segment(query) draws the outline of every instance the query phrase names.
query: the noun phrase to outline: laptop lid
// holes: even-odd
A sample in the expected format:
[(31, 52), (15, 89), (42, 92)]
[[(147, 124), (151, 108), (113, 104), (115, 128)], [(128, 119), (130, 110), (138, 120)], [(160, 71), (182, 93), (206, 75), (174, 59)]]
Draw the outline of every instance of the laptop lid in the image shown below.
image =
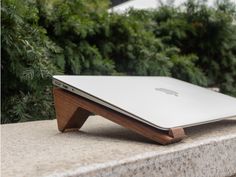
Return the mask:
[[(122, 113), (124, 113), (136, 119), (158, 128), (165, 130), (176, 127), (186, 127), (217, 121), (219, 120), (236, 116), (236, 99), (232, 97), (219, 93), (179, 80), (167, 77), (159, 77), (121, 76), (64, 76), (53, 76), (54, 84), (58, 86), (78, 94), (98, 103), (106, 106)], [(60, 84), (56, 83), (55, 81), (59, 82)]]

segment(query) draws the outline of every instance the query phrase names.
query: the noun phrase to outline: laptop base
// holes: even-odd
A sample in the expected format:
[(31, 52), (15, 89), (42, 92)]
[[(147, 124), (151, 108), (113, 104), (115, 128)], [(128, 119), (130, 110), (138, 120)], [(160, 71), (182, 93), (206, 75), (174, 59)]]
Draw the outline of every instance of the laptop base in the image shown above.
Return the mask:
[(185, 133), (183, 128), (172, 128), (168, 131), (161, 130), (153, 127), (137, 120), (106, 107), (94, 102), (75, 94), (65, 90), (56, 87), (53, 89), (55, 112), (56, 110), (56, 115), (58, 126), (59, 131), (63, 132), (74, 129), (79, 130), (83, 125), (87, 119), (91, 115), (99, 115), (109, 120), (133, 131), (147, 138), (163, 145), (169, 144), (181, 141), (185, 137)]

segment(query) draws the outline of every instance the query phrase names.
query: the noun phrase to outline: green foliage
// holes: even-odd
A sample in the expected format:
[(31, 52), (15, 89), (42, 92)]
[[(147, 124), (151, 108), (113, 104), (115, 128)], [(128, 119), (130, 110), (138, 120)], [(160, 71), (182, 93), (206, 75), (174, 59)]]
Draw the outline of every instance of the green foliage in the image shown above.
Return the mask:
[(172, 70), (172, 76), (176, 78), (190, 82), (194, 84), (202, 85), (203, 86), (207, 86), (207, 79), (206, 77), (200, 68), (197, 68), (194, 63), (198, 60), (197, 56), (195, 55), (177, 55), (172, 58), (172, 60), (174, 64)]
[[(198, 60), (193, 61), (194, 65), (201, 69), (207, 78), (208, 84), (210, 86), (219, 87), (222, 92), (236, 96), (236, 26), (235, 22), (236, 18), (236, 9), (235, 4), (230, 3), (227, 1), (222, 1), (214, 8), (207, 7), (203, 2), (197, 3), (194, 1), (190, 1), (186, 4), (184, 9), (177, 9), (170, 7), (163, 7), (152, 13), (152, 18), (156, 24), (153, 28), (153, 30), (157, 38), (161, 38), (164, 43), (170, 46), (174, 46), (180, 49), (180, 55), (186, 55), (193, 54), (197, 56)], [(194, 67), (190, 73), (190, 82), (194, 77), (194, 71), (199, 70)], [(185, 69), (189, 70), (189, 66)], [(182, 79), (182, 76), (178, 77)]]
[(110, 15), (111, 21), (109, 25), (109, 36), (104, 36), (96, 41), (97, 46), (106, 46), (102, 48), (100, 47), (100, 51), (108, 58), (112, 58), (115, 63), (116, 71), (120, 73), (131, 75), (170, 75), (170, 69), (172, 64), (166, 54), (169, 53), (168, 52), (160, 40), (156, 38), (153, 34), (146, 30), (144, 25), (137, 19), (130, 16), (128, 19), (126, 14), (121, 15), (114, 14)]
[(208, 7), (202, 3), (191, 0), (182, 7), (176, 8), (169, 6), (164, 6), (151, 11), (137, 10), (131, 10), (123, 14), (107, 13), (108, 1), (95, 0), (91, 1), (83, 0), (3, 0), (1, 9), (2, 17), (2, 43), (1, 47), (2, 53), (2, 123), (54, 118), (51, 90), (51, 75), (61, 73), (65, 74), (114, 75), (153, 75), (170, 76), (203, 86), (216, 86), (221, 88), (222, 92), (236, 96), (236, 45), (235, 6), (225, 1), (212, 8)]
[[(2, 76), (1, 74), (2, 84), (2, 123), (15, 122), (22, 120), (46, 119), (50, 118), (52, 113), (51, 104), (51, 95), (48, 94), (51, 80), (51, 75), (57, 71), (50, 58), (54, 57), (54, 54), (58, 53), (60, 49), (54, 45), (54, 43), (47, 38), (45, 29), (37, 25), (38, 15), (38, 9), (29, 3), (10, 0), (6, 0), (2, 2), (1, 14), (2, 12), (2, 26), (1, 30), (2, 34), (1, 56), (2, 56), (1, 68)], [(43, 103), (42, 100), (50, 100), (50, 101)], [(43, 109), (39, 110), (37, 109), (41, 106)]]
[(104, 32), (103, 29), (106, 30), (108, 13), (105, 11), (108, 7), (108, 3), (105, 1), (93, 0), (95, 1), (77, 0), (66, 1), (62, 0), (55, 0), (51, 1), (39, 1), (38, 6), (41, 13), (39, 14), (40, 20), (40, 25), (45, 27), (48, 33), (48, 36), (58, 45), (63, 49), (64, 53), (58, 57), (60, 58), (55, 58), (55, 62), (61, 69), (65, 71), (65, 74), (110, 74), (114, 72), (114, 64), (112, 60), (103, 56), (100, 52), (97, 46), (93, 44), (90, 40), (96, 39), (99, 34)]
[[(152, 51), (156, 54), (156, 61), (165, 61), (165, 63), (157, 62), (153, 62), (147, 64), (148, 67), (152, 68), (152, 72), (142, 73), (142, 75), (158, 75), (171, 76), (183, 80), (196, 84), (203, 86), (207, 86), (207, 80), (206, 76), (200, 68), (196, 67), (195, 63), (200, 59), (194, 52), (184, 53), (182, 52), (181, 48), (177, 45), (180, 40), (186, 36), (184, 28), (189, 26), (186, 18), (181, 21), (178, 19), (174, 19), (180, 14), (173, 14), (178, 12), (178, 10), (174, 8), (168, 6), (164, 6), (154, 11), (136, 11), (132, 10), (128, 12), (129, 19), (132, 21), (138, 20), (138, 22), (142, 21), (143, 31), (150, 34), (150, 31), (152, 35), (150, 38), (152, 42), (158, 41), (158, 45), (151, 44), (151, 43), (147, 45), (147, 53), (150, 53), (150, 49), (152, 49), (152, 45), (156, 50)], [(141, 57), (141, 61), (145, 61), (146, 55), (145, 57)], [(139, 36), (142, 42), (148, 38), (143, 39)], [(151, 62), (155, 58), (155, 57), (151, 56)], [(160, 70), (164, 70), (167, 72), (157, 72)], [(166, 18), (172, 18), (167, 21)], [(164, 64), (168, 61), (168, 65)], [(187, 30), (191, 31), (191, 29), (187, 29)], [(145, 36), (142, 33), (141, 36)], [(157, 20), (159, 18), (160, 22)], [(139, 31), (140, 34), (140, 28)]]

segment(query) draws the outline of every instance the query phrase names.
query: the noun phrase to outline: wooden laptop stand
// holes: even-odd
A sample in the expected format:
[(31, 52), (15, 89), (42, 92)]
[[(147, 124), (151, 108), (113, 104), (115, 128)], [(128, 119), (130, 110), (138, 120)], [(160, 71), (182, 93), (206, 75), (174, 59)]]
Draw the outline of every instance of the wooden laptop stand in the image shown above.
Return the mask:
[(53, 92), (54, 94), (54, 102), (58, 127), (61, 132), (71, 129), (80, 129), (90, 115), (95, 115), (93, 114), (99, 115), (126, 128), (127, 128), (137, 133), (154, 141), (164, 145), (180, 141), (185, 137), (185, 133), (183, 128), (173, 128), (168, 131), (164, 131), (153, 127), (137, 120), (106, 107), (94, 102), (82, 97), (67, 91), (59, 88), (54, 88)]

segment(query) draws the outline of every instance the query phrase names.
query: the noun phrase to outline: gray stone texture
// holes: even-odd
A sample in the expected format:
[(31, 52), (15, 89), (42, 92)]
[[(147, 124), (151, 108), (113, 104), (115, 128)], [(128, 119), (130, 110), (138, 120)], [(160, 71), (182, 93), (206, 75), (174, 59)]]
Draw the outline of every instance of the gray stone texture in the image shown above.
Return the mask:
[(163, 177), (176, 177), (180, 176), (193, 177), (209, 176), (209, 177), (232, 176), (236, 175), (236, 119), (230, 119), (214, 123), (185, 129), (188, 137), (181, 142), (166, 146), (156, 144), (137, 134), (132, 132), (101, 117), (97, 116), (92, 116), (87, 121), (80, 131), (73, 132), (61, 133), (57, 130), (56, 120), (30, 122), (24, 123), (1, 125), (1, 167), (2, 177), (67, 177), (99, 177), (103, 176), (107, 177), (112, 176), (116, 177), (120, 176), (129, 177), (129, 176), (146, 177), (158, 176)]

